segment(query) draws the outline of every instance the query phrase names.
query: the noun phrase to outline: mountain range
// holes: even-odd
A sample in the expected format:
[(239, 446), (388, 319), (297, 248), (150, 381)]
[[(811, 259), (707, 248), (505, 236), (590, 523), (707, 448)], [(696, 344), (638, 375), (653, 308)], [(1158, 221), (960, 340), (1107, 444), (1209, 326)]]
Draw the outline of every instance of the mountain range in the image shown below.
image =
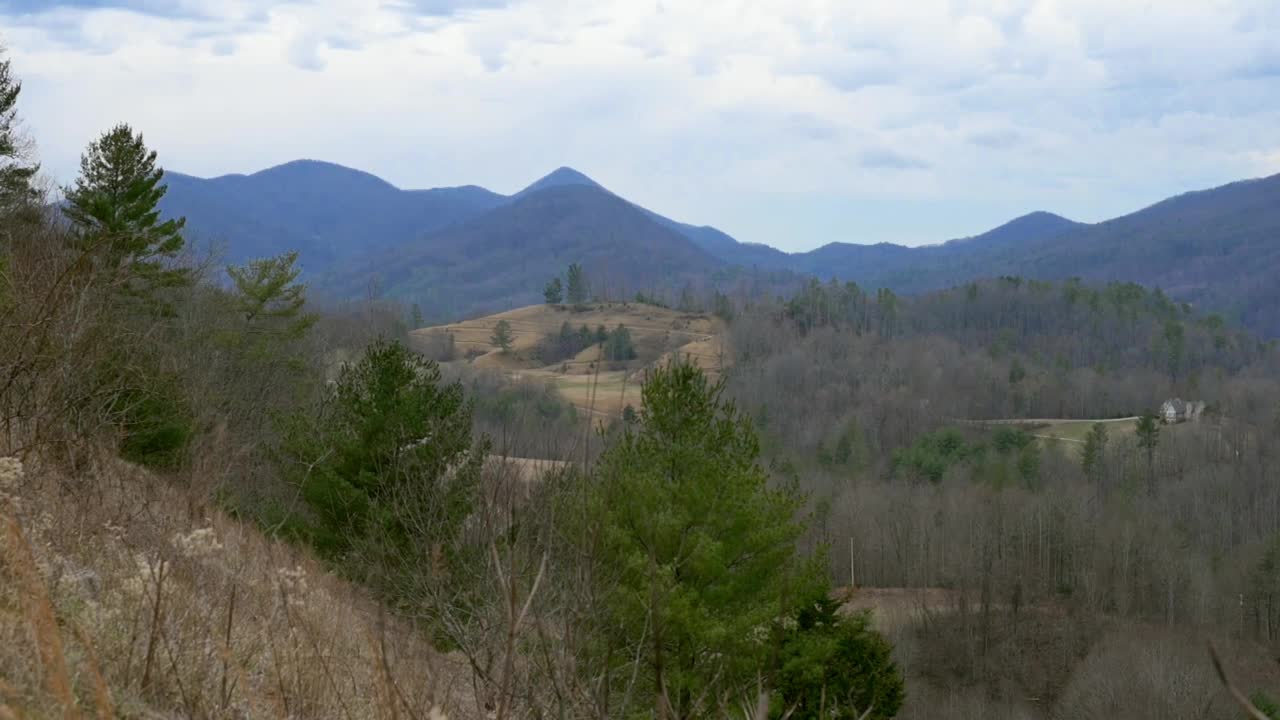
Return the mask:
[(1180, 195), (1121, 217), (1094, 224), (1079, 223), (1047, 212), (1032, 212), (982, 234), (923, 247), (835, 242), (805, 253), (788, 253), (763, 245), (741, 242), (716, 228), (680, 223), (619, 197), (575, 169), (560, 168), (510, 196), (473, 186), (404, 191), (370, 174), (329, 163), (302, 159), (255, 173), (203, 179), (170, 171), (162, 211), (186, 217), (190, 238), (214, 247), (231, 263), (297, 249), (310, 281), (321, 291), (340, 297), (378, 292), (420, 305), (431, 317), (451, 318), (538, 302), (544, 282), (571, 262), (583, 263), (597, 290), (624, 297), (639, 290), (671, 292), (690, 283), (704, 288), (744, 277), (809, 275), (914, 293), (1001, 274), (1046, 279), (1123, 280), (1161, 287), (1171, 297), (1222, 313), (1268, 336), (1280, 334), (1280, 175)]

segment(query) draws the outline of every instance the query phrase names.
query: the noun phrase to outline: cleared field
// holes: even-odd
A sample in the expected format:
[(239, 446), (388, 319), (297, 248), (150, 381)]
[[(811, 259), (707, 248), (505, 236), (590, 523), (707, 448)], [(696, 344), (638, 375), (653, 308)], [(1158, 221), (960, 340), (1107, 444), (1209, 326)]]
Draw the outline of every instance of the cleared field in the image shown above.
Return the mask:
[[(641, 383), (645, 369), (678, 357), (692, 360), (712, 376), (718, 376), (729, 355), (724, 345), (723, 323), (712, 316), (632, 303), (603, 303), (576, 310), (564, 306), (536, 305), (452, 324), (419, 329), (412, 332), (423, 339), (444, 334), (451, 336), (458, 356), (474, 366), (501, 370), (515, 377), (548, 381), (574, 406), (600, 416), (619, 416), (628, 404), (639, 408)], [(558, 335), (565, 322), (573, 329), (604, 327), (611, 331), (621, 324), (629, 330), (637, 359), (624, 362), (605, 361), (600, 346), (590, 346), (574, 357), (547, 365), (538, 352), (547, 337)], [(512, 337), (512, 350), (503, 353), (491, 340), (498, 322), (507, 321)]]
[(1095, 423), (1101, 422), (1107, 426), (1108, 432), (1112, 437), (1132, 434), (1135, 430), (1138, 417), (1102, 420), (1067, 420), (1049, 421), (1047, 426), (1034, 428), (1031, 432), (1034, 436), (1044, 439), (1063, 441), (1084, 444), (1086, 436)]
[(620, 415), (627, 404), (631, 404), (634, 408), (640, 406), (640, 379), (631, 377), (632, 373), (625, 371), (608, 371), (595, 375), (565, 375), (545, 374), (546, 379), (554, 385), (567, 400), (576, 406), (585, 409), (590, 409), (599, 414)]

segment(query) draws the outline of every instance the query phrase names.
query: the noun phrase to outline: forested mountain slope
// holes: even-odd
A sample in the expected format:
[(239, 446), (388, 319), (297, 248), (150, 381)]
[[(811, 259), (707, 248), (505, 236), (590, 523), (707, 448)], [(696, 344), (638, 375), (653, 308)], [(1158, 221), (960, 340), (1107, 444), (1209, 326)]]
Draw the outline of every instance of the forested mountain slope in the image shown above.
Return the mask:
[(507, 198), (475, 186), (409, 191), (403, 191), (370, 174), (327, 163), (300, 160), (249, 175), (228, 175), (206, 180), (171, 172), (164, 175), (169, 188), (160, 206), (168, 216), (185, 216), (192, 241), (211, 245), (233, 263), (292, 250), (298, 251), (305, 267), (316, 270), (391, 247), (424, 232), (475, 217), (505, 202)]
[[(572, 168), (561, 167), (508, 197), (473, 185), (422, 190), (402, 190), (370, 174), (331, 163), (302, 159), (248, 175), (233, 174), (207, 179), (171, 172), (165, 175), (169, 188), (160, 206), (168, 216), (186, 216), (189, 236), (235, 262), (297, 249), (308, 273), (316, 275), (345, 270), (348, 262), (364, 263), (381, 254), (391, 270), (396, 264), (385, 251), (412, 243), (447, 228), (478, 218), (488, 212), (550, 189), (585, 188), (612, 195), (595, 181)], [(739, 244), (714, 228), (686, 225), (620, 200), (605, 206), (595, 201), (596, 194), (580, 193), (593, 206), (583, 211), (596, 213), (635, 210), (703, 248)], [(619, 218), (614, 234), (619, 235), (635, 218)], [(524, 228), (532, 234), (547, 229), (533, 223)], [(536, 223), (542, 216), (522, 216), (524, 222)], [(656, 245), (656, 253), (667, 249)], [(498, 219), (497, 226), (509, 221)]]
[(585, 267), (596, 295), (624, 298), (654, 287), (678, 287), (680, 282), (703, 278), (724, 264), (645, 211), (600, 188), (579, 184), (557, 184), (522, 194), (518, 199), (471, 221), (444, 228), (338, 271), (324, 282), (324, 287), (342, 295), (358, 294), (373, 283), (384, 293), (429, 309), (433, 317), (449, 317), (540, 303), (545, 283), (572, 262)]
[[(1090, 226), (1046, 212), (1033, 212), (980, 235), (922, 247), (834, 242), (809, 252), (789, 254), (764, 245), (743, 243), (715, 228), (680, 223), (624, 200), (576, 170), (561, 167), (509, 197), (474, 186), (403, 191), (369, 174), (328, 163), (297, 161), (249, 175), (231, 175), (205, 180), (170, 172), (164, 211), (188, 217), (188, 234), (238, 260), (298, 249), (302, 268), (326, 290), (343, 296), (367, 294), (373, 288), (436, 310), (440, 318), (506, 309), (536, 300), (537, 274), (568, 261), (586, 261), (616, 289), (661, 288), (671, 294), (689, 282), (705, 287), (716, 284), (708, 275), (722, 268), (808, 274), (912, 293), (1003, 275), (1045, 279), (1119, 280), (1163, 288), (1172, 298), (1222, 313), (1268, 336), (1280, 335), (1280, 287), (1270, 279), (1280, 271), (1280, 175), (1181, 195), (1128, 215)], [(584, 223), (565, 222), (569, 215), (592, 220)], [(525, 249), (540, 258), (530, 265)], [(451, 285), (465, 276), (467, 288)], [(535, 205), (521, 203), (542, 195)]]
[(926, 247), (829, 245), (797, 259), (797, 268), (821, 275), (909, 293), (944, 288), (981, 278), (1010, 275), (1042, 279), (1081, 278), (1098, 281), (1129, 281), (1164, 289), (1172, 298), (1225, 314), (1268, 336), (1280, 336), (1280, 286), (1270, 280), (1280, 272), (1280, 179), (1279, 175), (1176, 196), (1134, 213), (1090, 226), (1029, 216), (975, 238)]

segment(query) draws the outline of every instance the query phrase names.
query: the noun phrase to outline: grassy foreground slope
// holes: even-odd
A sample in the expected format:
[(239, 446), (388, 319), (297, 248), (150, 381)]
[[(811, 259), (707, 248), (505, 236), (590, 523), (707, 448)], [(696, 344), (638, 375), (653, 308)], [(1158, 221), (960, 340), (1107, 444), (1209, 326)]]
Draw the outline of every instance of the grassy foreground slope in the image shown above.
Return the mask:
[(452, 659), (436, 652), (404, 620), (390, 616), (362, 589), (337, 578), (299, 547), (268, 539), (252, 525), (232, 519), (207, 503), (208, 488), (183, 489), (103, 453), (90, 461), (83, 476), (69, 477), (6, 457), (0, 460), (0, 717), (340, 717), (464, 717), (473, 704), (460, 696), (462, 668)]

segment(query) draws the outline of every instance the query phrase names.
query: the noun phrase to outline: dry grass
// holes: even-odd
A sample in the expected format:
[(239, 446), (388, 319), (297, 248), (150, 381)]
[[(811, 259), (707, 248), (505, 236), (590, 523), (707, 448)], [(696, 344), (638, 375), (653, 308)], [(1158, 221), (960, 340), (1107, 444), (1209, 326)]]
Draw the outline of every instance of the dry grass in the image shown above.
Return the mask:
[[(593, 305), (582, 311), (572, 311), (562, 306), (535, 305), (457, 323), (414, 330), (416, 336), (451, 333), (459, 356), (468, 357), (474, 366), (504, 371), (513, 377), (551, 382), (569, 403), (599, 415), (618, 416), (627, 404), (638, 407), (644, 368), (664, 363), (676, 356), (693, 361), (715, 378), (728, 360), (723, 322), (709, 315), (683, 312), (641, 304), (608, 303)], [(564, 322), (579, 326), (615, 328), (619, 324), (627, 326), (639, 358), (627, 363), (599, 363), (599, 348), (592, 346), (566, 362), (544, 365), (537, 357), (538, 345), (547, 334), (557, 334)], [(490, 339), (498, 321), (508, 321), (513, 337), (512, 350), (505, 354), (495, 348)]]
[(472, 704), (461, 692), (470, 686), (456, 660), (435, 653), (412, 627), (386, 616), (363, 591), (331, 575), (303, 551), (276, 541), (204, 504), (196, 494), (180, 491), (104, 454), (81, 476), (71, 478), (37, 466), (0, 484), (0, 523), (5, 524), (0, 570), (0, 717), (139, 717), (418, 718), (465, 717)]
[(1115, 420), (1077, 420), (1055, 421), (1044, 427), (1036, 428), (1030, 432), (1037, 437), (1051, 440), (1059, 440), (1082, 445), (1095, 423), (1101, 422), (1106, 425), (1109, 437), (1116, 438), (1131, 435), (1135, 432), (1137, 420), (1132, 418)]

